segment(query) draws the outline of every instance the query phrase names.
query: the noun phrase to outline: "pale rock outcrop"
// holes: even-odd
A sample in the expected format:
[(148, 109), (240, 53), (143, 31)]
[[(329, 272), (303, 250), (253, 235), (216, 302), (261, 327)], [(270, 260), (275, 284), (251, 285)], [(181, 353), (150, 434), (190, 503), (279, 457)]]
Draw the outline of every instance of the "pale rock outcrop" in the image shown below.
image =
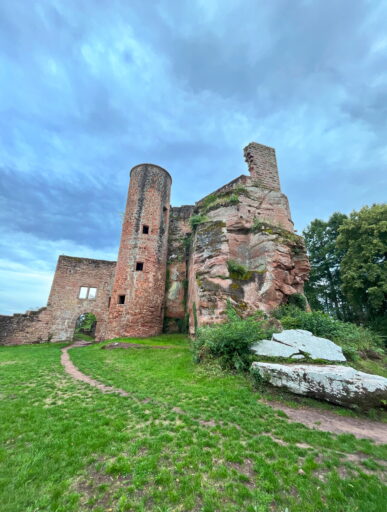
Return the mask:
[(298, 329), (293, 330), (285, 330), (279, 333), (272, 334), (272, 340), (263, 340), (252, 345), (251, 349), (256, 355), (270, 357), (279, 357), (299, 359), (303, 358), (307, 356), (313, 359), (321, 359), (329, 361), (345, 362), (346, 360), (341, 348), (333, 342), (327, 339), (315, 336), (309, 331)]
[(258, 374), (263, 381), (277, 387), (283, 388), (293, 393), (331, 402), (337, 404), (349, 407), (359, 406), (364, 409), (380, 406), (387, 398), (387, 378), (358, 371), (350, 367), (338, 365), (274, 364), (275, 363), (254, 362), (251, 368), (252, 374)]

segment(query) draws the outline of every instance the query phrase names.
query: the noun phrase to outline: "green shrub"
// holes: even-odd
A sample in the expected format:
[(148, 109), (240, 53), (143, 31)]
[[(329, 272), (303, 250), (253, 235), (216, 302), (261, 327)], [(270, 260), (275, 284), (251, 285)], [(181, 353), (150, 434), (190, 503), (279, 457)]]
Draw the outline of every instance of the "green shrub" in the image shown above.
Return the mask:
[(192, 229), (193, 230), (194, 230), (198, 227), (197, 226), (209, 220), (207, 216), (202, 214), (198, 214), (190, 217), (189, 222)]
[(288, 303), (289, 305), (293, 305), (299, 309), (305, 311), (307, 306), (307, 301), (305, 295), (298, 293), (297, 293), (290, 295), (288, 298)]
[(242, 371), (246, 369), (251, 361), (250, 347), (254, 342), (264, 338), (264, 334), (260, 327), (260, 324), (253, 319), (242, 320), (241, 319), (223, 324), (202, 327), (198, 330), (197, 337), (194, 343), (194, 356), (197, 363), (209, 356), (219, 358), (222, 367)]
[(193, 344), (194, 358), (197, 363), (207, 358), (218, 358), (222, 367), (234, 370), (241, 371), (246, 370), (252, 361), (253, 357), (250, 348), (253, 343), (271, 336), (273, 330), (264, 326), (265, 320), (261, 316), (258, 320), (256, 315), (245, 319), (241, 319), (236, 311), (228, 300), (226, 312), (228, 319), (227, 323), (222, 324), (207, 326), (198, 329), (197, 337)]
[(358, 352), (356, 348), (352, 346), (348, 346), (343, 348), (343, 353), (347, 360), (351, 362), (355, 362), (359, 360), (360, 357)]
[(309, 312), (303, 311), (293, 305), (289, 305), (278, 308), (273, 314), (274, 317), (280, 320), (284, 329), (303, 329), (312, 332), (314, 335), (327, 338), (333, 341), (342, 347), (344, 352), (348, 353), (348, 359), (354, 361), (360, 351), (372, 348), (379, 348), (383, 346), (381, 337), (369, 329), (346, 322), (342, 322), (322, 312), (318, 311)]

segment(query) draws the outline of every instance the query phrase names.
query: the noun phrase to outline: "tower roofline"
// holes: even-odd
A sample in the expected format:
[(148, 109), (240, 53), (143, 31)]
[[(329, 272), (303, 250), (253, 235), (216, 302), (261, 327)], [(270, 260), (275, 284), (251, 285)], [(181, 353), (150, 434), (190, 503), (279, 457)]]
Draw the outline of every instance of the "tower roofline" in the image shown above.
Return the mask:
[(142, 163), (136, 165), (131, 169), (130, 174), (131, 176), (132, 171), (137, 168), (139, 167), (146, 166), (150, 166), (155, 167), (163, 171), (170, 177), (172, 183), (172, 177), (168, 171), (160, 166), (156, 164), (148, 163)]

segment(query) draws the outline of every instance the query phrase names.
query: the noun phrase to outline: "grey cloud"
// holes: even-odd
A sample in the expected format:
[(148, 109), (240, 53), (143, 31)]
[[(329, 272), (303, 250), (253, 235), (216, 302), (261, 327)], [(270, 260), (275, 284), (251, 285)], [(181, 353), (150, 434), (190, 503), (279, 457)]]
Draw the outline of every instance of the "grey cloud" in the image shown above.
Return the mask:
[(76, 182), (53, 180), (38, 174), (32, 175), (21, 175), (9, 169), (1, 169), (0, 195), (3, 205), (0, 215), (3, 224), (9, 229), (21, 234), (33, 234), (40, 238), (52, 241), (66, 239), (92, 247), (96, 246), (102, 248), (118, 244), (120, 232), (120, 213), (124, 208), (124, 193), (111, 185), (110, 189), (91, 187), (81, 178)]
[[(39, 261), (54, 261), (47, 251), (81, 251), (82, 255), (114, 253), (119, 240), (120, 214), (124, 207), (131, 165), (150, 160), (169, 169), (173, 176), (173, 203), (191, 203), (245, 171), (241, 147), (252, 140), (277, 147), (281, 179), (299, 229), (316, 216), (329, 216), (329, 211), (349, 210), (380, 199), (385, 161), (386, 118), (385, 29), (386, 7), (377, 2), (344, 0), (339, 2), (279, 0), (275, 2), (235, 0), (213, 2), (159, 1), (151, 6), (142, 0), (78, 1), (38, 0), (28, 3), (3, 0), (0, 6), (0, 65), (4, 73), (0, 102), (0, 178), (1, 222), (22, 245), (17, 253), (5, 248), (2, 256), (35, 269)], [(23, 245), (32, 245), (33, 249), (23, 253)]]

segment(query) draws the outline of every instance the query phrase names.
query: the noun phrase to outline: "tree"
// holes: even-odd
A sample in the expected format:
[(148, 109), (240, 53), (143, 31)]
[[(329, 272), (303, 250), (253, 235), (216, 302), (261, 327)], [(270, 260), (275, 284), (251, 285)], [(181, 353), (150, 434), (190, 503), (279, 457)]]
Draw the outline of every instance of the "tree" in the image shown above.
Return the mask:
[(342, 224), (339, 229), (339, 235), (337, 239), (337, 247), (344, 253), (340, 267), (340, 271), (343, 293), (355, 312), (358, 321), (366, 323), (380, 322), (386, 314), (387, 306), (387, 264), (386, 260), (387, 250), (387, 204), (375, 204), (370, 207), (364, 207), (358, 212), (353, 212)]
[(96, 324), (96, 318), (94, 314), (92, 313), (83, 313), (85, 314), (81, 314), (77, 320), (76, 325), (75, 333), (77, 334), (81, 333), (82, 334), (86, 334), (92, 336), (94, 336)]
[(340, 266), (345, 251), (336, 245), (336, 241), (340, 227), (347, 218), (344, 214), (336, 212), (330, 218), (327, 222), (316, 219), (305, 229), (303, 233), (311, 265), (311, 271), (309, 279), (305, 286), (305, 292), (312, 309), (322, 310), (335, 316), (341, 320), (350, 320), (351, 313), (341, 289)]

